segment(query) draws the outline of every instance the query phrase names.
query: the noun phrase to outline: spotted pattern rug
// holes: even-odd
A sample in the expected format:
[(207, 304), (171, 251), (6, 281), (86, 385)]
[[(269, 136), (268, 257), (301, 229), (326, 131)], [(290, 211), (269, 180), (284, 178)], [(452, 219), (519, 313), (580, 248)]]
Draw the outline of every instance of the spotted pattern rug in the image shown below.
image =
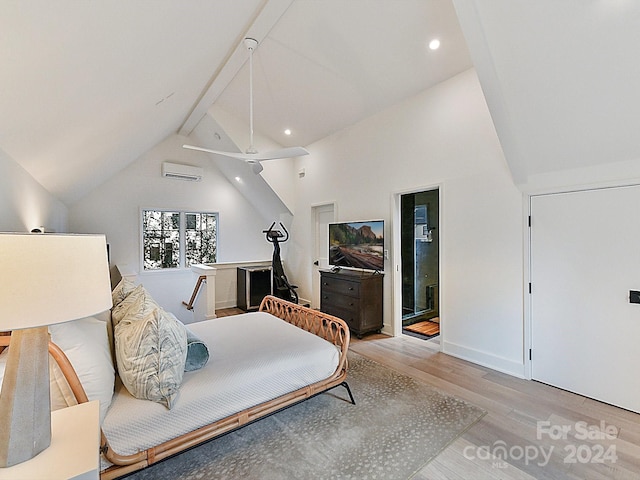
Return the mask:
[(350, 351), (348, 381), (357, 404), (350, 404), (345, 388), (340, 387), (320, 395), (135, 473), (126, 478), (139, 480), (164, 479), (197, 480), (222, 479), (253, 479), (258, 480), (305, 479), (409, 479), (448, 445), (482, 417), (486, 413), (477, 407)]

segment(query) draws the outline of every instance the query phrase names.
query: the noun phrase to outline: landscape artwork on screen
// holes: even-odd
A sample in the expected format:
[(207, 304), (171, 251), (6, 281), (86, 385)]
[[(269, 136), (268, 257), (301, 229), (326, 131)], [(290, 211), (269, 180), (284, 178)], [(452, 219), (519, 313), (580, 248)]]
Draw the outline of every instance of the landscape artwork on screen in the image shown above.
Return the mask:
[(338, 267), (358, 268), (377, 271), (384, 271), (384, 220), (374, 220), (372, 221), (360, 221), (333, 223), (329, 223), (329, 264)]

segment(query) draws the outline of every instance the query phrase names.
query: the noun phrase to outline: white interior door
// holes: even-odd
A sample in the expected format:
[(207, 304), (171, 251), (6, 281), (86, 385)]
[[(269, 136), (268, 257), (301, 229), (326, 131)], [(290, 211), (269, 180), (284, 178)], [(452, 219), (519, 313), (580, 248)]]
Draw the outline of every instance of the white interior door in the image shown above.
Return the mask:
[(531, 274), (532, 288), (531, 301), (532, 377), (537, 380), (640, 413), (640, 378), (635, 367), (640, 364), (640, 304), (630, 303), (630, 290), (640, 290), (640, 217), (637, 212), (640, 201), (640, 186), (634, 186), (531, 197)]
[(329, 249), (328, 224), (335, 220), (334, 204), (326, 204), (313, 207), (314, 228), (313, 237), (315, 240), (315, 257), (313, 270), (312, 287), (313, 293), (312, 304), (312, 308), (320, 308), (320, 285), (319, 270), (328, 268), (328, 253)]

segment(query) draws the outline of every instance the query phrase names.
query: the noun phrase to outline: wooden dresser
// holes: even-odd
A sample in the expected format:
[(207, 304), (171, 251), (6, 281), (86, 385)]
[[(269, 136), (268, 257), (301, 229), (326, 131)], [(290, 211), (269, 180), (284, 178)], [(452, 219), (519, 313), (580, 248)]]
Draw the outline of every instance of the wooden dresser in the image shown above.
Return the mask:
[(353, 333), (359, 338), (370, 332), (379, 332), (383, 326), (383, 274), (346, 270), (334, 271), (321, 271), (321, 311), (340, 318), (346, 322)]

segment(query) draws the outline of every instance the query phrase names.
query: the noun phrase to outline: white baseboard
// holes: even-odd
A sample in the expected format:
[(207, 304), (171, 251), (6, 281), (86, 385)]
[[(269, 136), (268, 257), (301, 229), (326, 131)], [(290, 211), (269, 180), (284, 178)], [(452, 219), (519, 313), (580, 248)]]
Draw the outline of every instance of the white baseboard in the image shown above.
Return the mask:
[(218, 302), (217, 301), (215, 306), (216, 310), (224, 309), (229, 308), (233, 308), (237, 307), (237, 301), (235, 298), (234, 300), (230, 300)]
[(521, 363), (485, 352), (448, 342), (442, 342), (442, 352), (485, 367), (520, 378), (525, 378), (525, 368), (524, 363)]

